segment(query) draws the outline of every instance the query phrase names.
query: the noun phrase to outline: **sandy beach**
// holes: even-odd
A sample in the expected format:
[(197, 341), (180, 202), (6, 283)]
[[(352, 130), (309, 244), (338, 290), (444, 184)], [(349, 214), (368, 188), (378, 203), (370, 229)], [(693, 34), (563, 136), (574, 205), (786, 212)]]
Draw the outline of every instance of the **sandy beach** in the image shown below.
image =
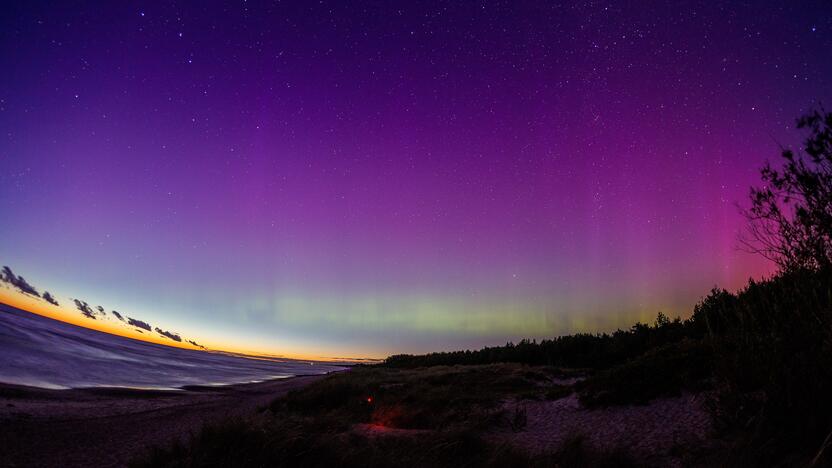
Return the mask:
[(149, 448), (183, 440), (206, 424), (232, 417), (250, 415), (276, 398), (324, 377), (317, 375), (293, 377), (258, 383), (232, 385), (219, 387), (190, 387), (177, 391), (141, 390), (112, 388), (55, 390), (0, 384), (0, 467), (30, 466), (53, 467), (90, 466), (105, 467), (124, 466), (137, 455), (145, 453)]

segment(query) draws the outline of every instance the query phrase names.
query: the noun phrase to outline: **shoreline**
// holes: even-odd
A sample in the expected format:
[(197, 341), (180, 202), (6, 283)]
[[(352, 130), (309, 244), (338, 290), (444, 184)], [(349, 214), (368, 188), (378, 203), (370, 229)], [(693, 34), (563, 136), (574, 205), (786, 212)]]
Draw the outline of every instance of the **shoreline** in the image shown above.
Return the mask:
[(50, 389), (12, 384), (0, 383), (0, 466), (124, 466), (137, 455), (159, 446), (166, 446), (178, 441), (182, 442), (205, 425), (218, 422), (230, 417), (240, 417), (254, 414), (280, 396), (328, 376), (333, 372), (326, 374), (293, 376), (252, 383), (242, 383), (217, 386), (187, 386), (177, 390), (140, 389), (117, 387), (95, 387), (60, 389)]
[(224, 389), (254, 385), (264, 384), (304, 377), (324, 376), (339, 372), (348, 371), (350, 366), (343, 366), (344, 368), (318, 374), (296, 374), (242, 382), (194, 384), (188, 384), (177, 387), (173, 386), (167, 387), (151, 387), (108, 385), (73, 387), (47, 386), (30, 385), (17, 383), (0, 381), (0, 399), (9, 394), (37, 394), (74, 392), (85, 393), (108, 393), (117, 394), (122, 393), (126, 395), (134, 393), (171, 393), (187, 391), (200, 392), (220, 391)]

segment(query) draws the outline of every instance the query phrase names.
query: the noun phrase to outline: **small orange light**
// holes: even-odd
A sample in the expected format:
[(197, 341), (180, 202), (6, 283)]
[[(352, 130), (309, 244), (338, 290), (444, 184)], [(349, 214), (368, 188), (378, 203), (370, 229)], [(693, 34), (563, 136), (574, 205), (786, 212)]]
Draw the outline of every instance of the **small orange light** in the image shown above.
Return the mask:
[(367, 397), (367, 401), (368, 403), (372, 403), (373, 399), (372, 397)]

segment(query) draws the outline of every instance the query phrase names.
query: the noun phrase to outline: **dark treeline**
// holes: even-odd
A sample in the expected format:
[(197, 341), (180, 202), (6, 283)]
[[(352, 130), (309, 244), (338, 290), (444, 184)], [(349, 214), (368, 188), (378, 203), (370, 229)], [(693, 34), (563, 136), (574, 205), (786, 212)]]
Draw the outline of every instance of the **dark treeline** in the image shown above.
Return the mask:
[[(420, 356), (393, 355), (383, 364), (393, 367), (406, 367), (503, 362), (513, 362), (596, 369), (595, 375), (583, 385), (583, 401), (595, 404), (632, 401), (655, 386), (662, 389), (656, 395), (682, 389), (705, 392), (716, 428), (733, 443), (731, 453), (741, 457), (726, 466), (832, 465), (832, 342), (832, 114), (820, 108), (798, 119), (797, 127), (809, 133), (800, 151), (783, 150), (781, 166), (768, 164), (760, 171), (764, 186), (750, 189), (750, 207), (742, 211), (749, 223), (741, 242), (749, 251), (763, 255), (777, 264), (780, 272), (769, 280), (753, 281), (736, 293), (715, 289), (694, 307), (691, 319), (670, 321), (661, 314), (653, 326), (637, 324), (629, 330), (610, 334), (566, 336), (540, 342), (529, 341), (476, 351), (437, 353)], [(627, 390), (638, 387), (638, 393)]]
[[(433, 367), (414, 371), (364, 366), (322, 384), (322, 392), (307, 391), (279, 403), (284, 410), (271, 431), (231, 426), (224, 432), (202, 432), (195, 448), (172, 450), (149, 462), (146, 466), (185, 466), (216, 465), (220, 457), (245, 453), (252, 466), (264, 466), (286, 459), (286, 453), (320, 456), (319, 466), (342, 465), (361, 438), (341, 438), (350, 445), (335, 446), (328, 455), (321, 448), (338, 439), (329, 435), (308, 444), (308, 433), (323, 434), (317, 418), (314, 426), (301, 426), (297, 436), (287, 438), (283, 423), (290, 420), (292, 407), (313, 411), (330, 408), (332, 415), (349, 415), (349, 407), (359, 408), (360, 396), (372, 391), (379, 398), (400, 392), (392, 414), (403, 415), (400, 405), (420, 401), (425, 406), (416, 412), (433, 418), (454, 407), (447, 402), (496, 391), (507, 376), (493, 370), (486, 380), (473, 381), (464, 368), (435, 366), (508, 363), (539, 365), (525, 371), (531, 374), (543, 372), (582, 376), (575, 384), (549, 382), (544, 398), (557, 399), (574, 392), (586, 407), (643, 404), (656, 398), (692, 392), (703, 398), (714, 424), (714, 440), (701, 447), (714, 457), (703, 461), (703, 466), (832, 466), (832, 330), (832, 114), (817, 110), (798, 120), (798, 127), (810, 131), (803, 150), (798, 152), (784, 151), (782, 167), (766, 165), (761, 173), (765, 186), (751, 190), (751, 205), (744, 213), (749, 222), (747, 236), (742, 239), (743, 246), (774, 261), (781, 269), (773, 278), (751, 282), (735, 293), (715, 288), (695, 306), (688, 320), (670, 320), (661, 313), (653, 325), (640, 324), (609, 334), (580, 334), (469, 351), (391, 356), (380, 366), (394, 368)], [(430, 448), (390, 446), (378, 452), (383, 467), (414, 453), (430, 452), (429, 466), (438, 465), (440, 451), (452, 446), (451, 466), (487, 464), (480, 457), (489, 450), (481, 445), (464, 450), (457, 440), (429, 440)], [(558, 459), (539, 466), (622, 466), (617, 456), (615, 465)], [(392, 385), (379, 381), (372, 385), (369, 378), (381, 371), (413, 380)], [(512, 454), (513, 459), (491, 463), (497, 466), (528, 466), (531, 461)], [(366, 466), (369, 452), (353, 452), (352, 456)], [(302, 442), (287, 449), (286, 440)], [(471, 415), (468, 407), (455, 415)], [(445, 426), (454, 420), (441, 420), (437, 425)], [(228, 450), (229, 444), (236, 444), (238, 451)], [(577, 372), (554, 368), (581, 368)]]
[(516, 344), (508, 342), (505, 346), (487, 347), (477, 350), (470, 350), (446, 352), (436, 352), (424, 355), (413, 355), (401, 354), (388, 357), (382, 364), (389, 367), (408, 368), (428, 366), (465, 364), (518, 363), (577, 368), (605, 368), (620, 364), (651, 349), (677, 342), (685, 338), (702, 338), (707, 328), (696, 316), (684, 321), (679, 318), (671, 320), (660, 312), (653, 325), (637, 323), (628, 330), (619, 330), (612, 333), (592, 334), (577, 334), (541, 340), (523, 340)]
[(444, 365), (481, 364), (507, 362), (591, 369), (608, 385), (618, 379), (621, 388), (631, 387), (646, 391), (672, 380), (685, 381), (679, 375), (693, 372), (709, 389), (707, 396), (716, 428), (736, 441), (735, 453), (746, 458), (737, 463), (761, 463), (771, 457), (782, 462), (826, 457), (826, 448), (832, 444), (832, 366), (832, 268), (785, 271), (765, 281), (753, 281), (736, 293), (715, 289), (695, 306), (692, 316), (686, 320), (669, 320), (661, 313), (653, 325), (637, 324), (630, 329), (609, 334), (579, 334), (535, 342), (524, 340), (519, 343), (473, 351), (443, 352), (417, 356), (407, 355), (390, 356), (382, 365), (401, 368)]

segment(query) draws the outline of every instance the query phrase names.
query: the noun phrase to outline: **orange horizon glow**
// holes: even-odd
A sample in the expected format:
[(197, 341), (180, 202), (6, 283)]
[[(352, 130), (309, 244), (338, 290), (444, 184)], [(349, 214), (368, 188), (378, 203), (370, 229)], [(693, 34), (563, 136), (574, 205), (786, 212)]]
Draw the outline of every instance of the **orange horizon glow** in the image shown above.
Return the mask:
[(207, 352), (221, 352), (244, 356), (257, 359), (283, 359), (340, 362), (376, 361), (381, 359), (376, 356), (367, 356), (361, 355), (348, 358), (334, 357), (328, 357), (300, 352), (270, 353), (248, 347), (229, 344), (222, 344), (211, 341), (195, 340), (203, 345), (206, 349), (200, 348), (191, 344), (185, 339), (181, 342), (162, 337), (152, 332), (141, 332), (107, 321), (90, 319), (80, 316), (74, 308), (70, 309), (61, 305), (57, 306), (46, 302), (40, 298), (28, 295), (11, 288), (0, 287), (0, 303), (31, 313), (80, 327), (140, 341), (171, 347)]

